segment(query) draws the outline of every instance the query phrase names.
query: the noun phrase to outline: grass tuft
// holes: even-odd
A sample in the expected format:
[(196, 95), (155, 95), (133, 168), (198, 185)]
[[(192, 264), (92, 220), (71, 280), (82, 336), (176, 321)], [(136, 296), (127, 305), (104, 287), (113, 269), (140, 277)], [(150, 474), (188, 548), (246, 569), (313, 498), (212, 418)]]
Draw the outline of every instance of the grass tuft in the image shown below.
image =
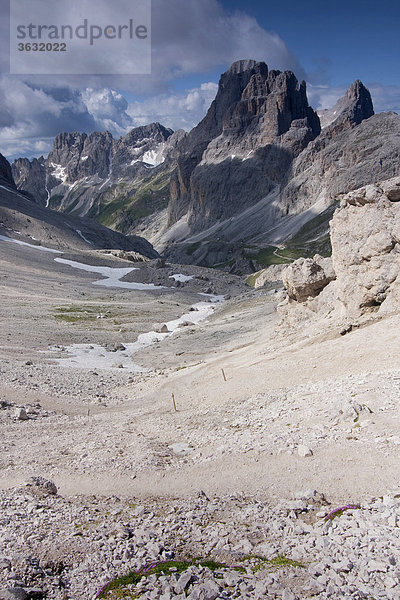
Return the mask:
[[(105, 598), (108, 600), (113, 600), (119, 598), (134, 598), (138, 597), (126, 587), (137, 585), (143, 577), (148, 577), (151, 575), (158, 577), (162, 575), (168, 575), (172, 569), (175, 574), (182, 573), (192, 566), (201, 566), (207, 568), (213, 572), (227, 566), (210, 559), (194, 559), (192, 560), (186, 560), (178, 561), (174, 560), (157, 563), (154, 563), (137, 571), (132, 572), (127, 575), (118, 578), (106, 584), (97, 594), (96, 598)], [(127, 596), (121, 595), (114, 595), (118, 592), (119, 594), (124, 593), (132, 594)]]
[[(229, 569), (244, 573), (246, 569), (244, 565), (237, 565), (233, 566), (224, 564), (216, 561), (210, 558), (203, 559), (199, 558), (195, 558), (180, 561), (176, 560), (154, 563), (109, 582), (97, 593), (96, 598), (103, 598), (107, 600), (134, 599), (142, 594), (137, 594), (131, 588), (139, 584), (143, 577), (168, 575), (172, 572), (176, 575), (182, 573), (192, 566), (203, 567), (208, 569), (213, 572), (223, 569)], [(305, 568), (302, 563), (280, 555), (270, 559), (255, 555), (248, 555), (242, 558), (242, 562), (251, 562), (251, 567), (254, 573), (263, 568), (269, 568), (296, 567)]]

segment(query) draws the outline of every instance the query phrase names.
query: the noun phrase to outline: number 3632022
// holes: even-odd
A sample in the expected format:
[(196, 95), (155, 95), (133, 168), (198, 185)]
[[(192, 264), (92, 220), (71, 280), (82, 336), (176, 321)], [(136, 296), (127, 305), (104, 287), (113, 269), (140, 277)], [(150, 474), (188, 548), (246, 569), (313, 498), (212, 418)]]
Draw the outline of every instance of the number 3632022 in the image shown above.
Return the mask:
[(42, 42), (38, 43), (18, 43), (18, 51), (23, 52), (23, 51), (28, 52), (67, 52), (67, 46), (65, 42), (61, 43)]

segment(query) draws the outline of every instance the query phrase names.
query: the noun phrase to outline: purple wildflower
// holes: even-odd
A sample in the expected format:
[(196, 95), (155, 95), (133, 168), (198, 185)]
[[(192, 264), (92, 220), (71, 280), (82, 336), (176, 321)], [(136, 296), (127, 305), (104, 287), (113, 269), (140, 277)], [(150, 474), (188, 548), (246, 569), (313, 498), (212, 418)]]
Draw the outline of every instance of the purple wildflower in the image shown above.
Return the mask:
[(111, 581), (107, 581), (100, 589), (97, 593), (96, 596), (96, 598), (100, 597), (101, 593), (102, 593), (110, 582)]
[(159, 562), (154, 562), (152, 563), (148, 566), (143, 567), (140, 572), (144, 574), (146, 573), (155, 567), (159, 564), (162, 564), (163, 561)]
[(350, 504), (351, 505), (346, 505), (342, 507), (336, 509), (332, 511), (327, 515), (323, 518), (327, 521), (328, 520), (333, 520), (336, 516), (340, 516), (344, 511), (352, 509), (359, 509), (361, 508), (359, 504), (354, 505)]

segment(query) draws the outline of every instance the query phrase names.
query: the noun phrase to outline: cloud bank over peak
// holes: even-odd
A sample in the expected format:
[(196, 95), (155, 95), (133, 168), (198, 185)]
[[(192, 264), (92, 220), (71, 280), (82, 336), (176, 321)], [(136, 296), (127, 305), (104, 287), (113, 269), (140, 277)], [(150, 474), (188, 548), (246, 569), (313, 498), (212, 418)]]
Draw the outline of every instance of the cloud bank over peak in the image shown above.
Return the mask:
[(281, 38), (276, 33), (265, 31), (254, 18), (241, 11), (228, 14), (217, 0), (169, 0), (153, 0), (153, 72), (159, 82), (187, 74), (207, 72), (222, 64), (228, 66), (235, 61), (246, 58), (252, 58), (265, 61), (272, 68), (283, 70), (289, 69), (295, 71), (300, 78), (305, 76), (304, 71), (296, 57), (290, 52)]
[(202, 84), (198, 87), (181, 93), (160, 94), (143, 101), (133, 101), (130, 105), (123, 94), (118, 91), (106, 88), (95, 89), (89, 88), (79, 90), (62, 87), (48, 89), (36, 88), (18, 79), (1, 77), (0, 84), (0, 152), (11, 159), (21, 156), (33, 157), (48, 153), (57, 134), (63, 131), (91, 132), (108, 130), (116, 138), (121, 137), (134, 127), (156, 121), (174, 129), (184, 128), (188, 130), (195, 126), (203, 117), (215, 96), (218, 86), (211, 82)]
[[(316, 109), (331, 107), (346, 91), (348, 85), (334, 87), (327, 85), (321, 74), (326, 72), (326, 65), (322, 65), (320, 75), (312, 74), (308, 77), (298, 60), (277, 34), (261, 27), (256, 19), (242, 11), (228, 12), (218, 0), (152, 0), (152, 75), (143, 76), (36, 76), (22, 77), (0, 74), (0, 152), (9, 158), (47, 154), (56, 135), (63, 131), (87, 132), (108, 130), (117, 138), (127, 133), (132, 127), (157, 121), (168, 127), (190, 129), (203, 118), (217, 91), (216, 76), (237, 60), (249, 58), (266, 62), (270, 68), (293, 71), (298, 79), (311, 79), (314, 84), (308, 86), (309, 103)], [(400, 111), (400, 87), (365, 83), (372, 93), (376, 111), (387, 110)], [(0, 68), (7, 69), (8, 44), (7, 19), (3, 19), (0, 24)], [(95, 11), (101, 11), (103, 0), (99, 0)], [(185, 81), (189, 82), (185, 90), (181, 90)]]
[(218, 85), (211, 82), (204, 83), (198, 88), (191, 89), (184, 93), (161, 94), (150, 99), (144, 102), (134, 102), (130, 104), (127, 110), (135, 126), (144, 125), (152, 121), (157, 121), (175, 130), (183, 128), (189, 130), (195, 126), (205, 115), (218, 90)]
[[(152, 0), (152, 74), (147, 76), (56, 76), (42, 76), (14, 77), (4, 74), (0, 79), (0, 152), (10, 157), (21, 155), (33, 156), (49, 150), (51, 138), (61, 131), (79, 131), (108, 130), (116, 137), (123, 135), (132, 127), (158, 120), (167, 127), (190, 129), (203, 118), (217, 90), (216, 82), (207, 82), (208, 73), (222, 72), (235, 60), (249, 58), (266, 61), (270, 68), (291, 69), (300, 77), (304, 75), (302, 67), (279, 36), (262, 28), (255, 19), (244, 12), (228, 13), (218, 0)], [(202, 75), (206, 82), (183, 91), (174, 91), (174, 83), (182, 78)], [(3, 71), (8, 41), (3, 20), (0, 41)], [(101, 12), (103, 0), (99, 0), (95, 10)], [(126, 97), (132, 99), (129, 105)]]

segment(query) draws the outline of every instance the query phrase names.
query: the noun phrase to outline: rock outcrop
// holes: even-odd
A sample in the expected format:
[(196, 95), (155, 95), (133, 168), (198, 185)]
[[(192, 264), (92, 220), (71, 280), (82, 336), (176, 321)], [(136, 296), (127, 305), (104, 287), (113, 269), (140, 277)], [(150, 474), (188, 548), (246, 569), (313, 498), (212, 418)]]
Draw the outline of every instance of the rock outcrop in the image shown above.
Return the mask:
[(15, 184), (13, 178), (10, 165), (6, 158), (0, 154), (0, 184), (8, 186), (15, 188)]
[(247, 282), (249, 284), (256, 289), (264, 287), (266, 284), (278, 282), (282, 280), (282, 272), (286, 265), (280, 264), (272, 265), (266, 268), (254, 273), (248, 277)]
[(331, 258), (324, 258), (316, 254), (313, 259), (309, 258), (301, 258), (297, 260), (282, 271), (282, 280), (290, 299), (302, 302), (308, 299), (317, 296), (322, 289), (331, 281), (333, 281), (336, 277)]
[(400, 308), (400, 204), (400, 177), (374, 185), (370, 185), (345, 195), (340, 208), (335, 214), (331, 226), (332, 257), (334, 268), (337, 274), (336, 291), (338, 298), (350, 318), (357, 318), (367, 310), (375, 310), (381, 313)]
[(213, 225), (216, 221), (230, 217), (255, 203), (272, 191), (277, 184), (281, 184), (293, 160), (320, 132), (319, 117), (308, 104), (305, 83), (299, 84), (292, 72), (269, 71), (266, 63), (251, 61), (237, 61), (220, 79), (218, 93), (203, 121), (189, 133), (181, 147), (177, 168), (171, 180), (171, 200), (168, 208), (169, 226), (173, 224), (187, 213), (191, 232), (199, 231)]
[(40, 159), (33, 158), (31, 162), (28, 158), (20, 158), (14, 161), (11, 168), (17, 188), (23, 190), (29, 194), (32, 200), (41, 204), (46, 204), (49, 194), (46, 190), (46, 169), (44, 156), (39, 158)]
[(400, 176), (372, 185), (368, 185), (349, 193), (343, 197), (340, 207), (335, 211), (330, 227), (333, 273), (327, 261), (328, 273), (318, 256), (313, 259), (299, 259), (283, 271), (282, 278), (287, 291), (287, 299), (278, 307), (284, 321), (297, 325), (301, 324), (305, 318), (314, 317), (324, 318), (328, 316), (335, 322), (356, 322), (372, 313), (380, 315), (400, 311)]
[(364, 86), (360, 80), (356, 80), (350, 87), (345, 96), (339, 99), (332, 109), (319, 111), (319, 115), (322, 128), (330, 127), (330, 133), (334, 132), (337, 133), (341, 130), (346, 129), (354, 125), (358, 125), (364, 120), (369, 118), (374, 115), (373, 103), (368, 89)]

